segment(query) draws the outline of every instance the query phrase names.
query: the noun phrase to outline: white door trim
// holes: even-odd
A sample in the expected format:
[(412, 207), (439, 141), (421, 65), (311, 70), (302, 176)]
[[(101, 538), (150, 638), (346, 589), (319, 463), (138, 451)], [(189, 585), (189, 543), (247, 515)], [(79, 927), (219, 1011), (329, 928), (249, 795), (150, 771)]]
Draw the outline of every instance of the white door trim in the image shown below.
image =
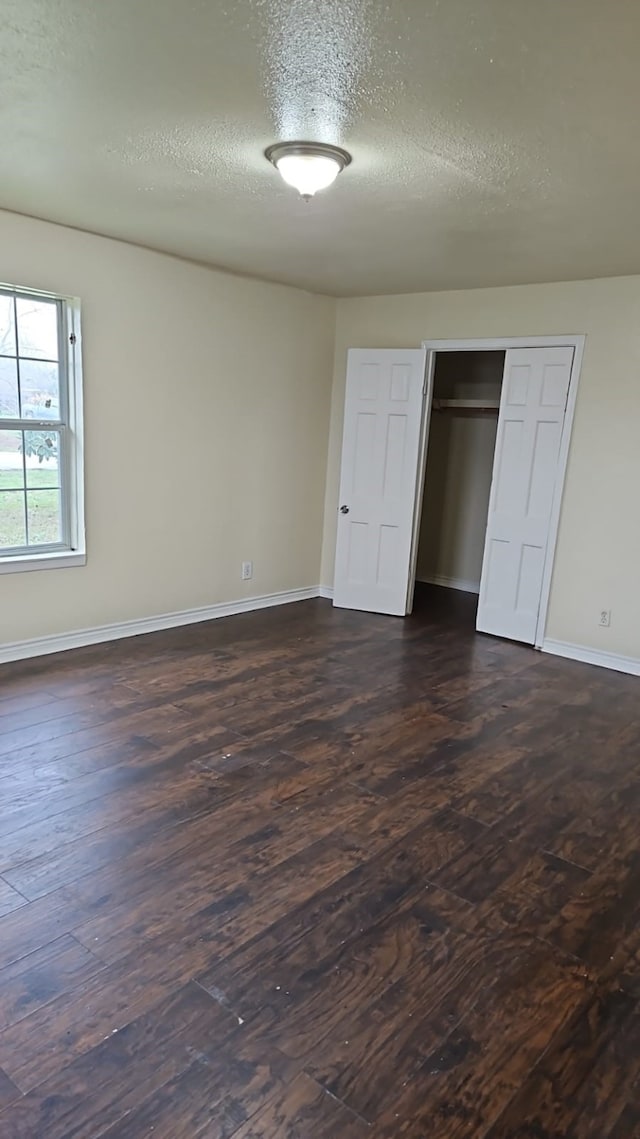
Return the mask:
[(585, 334), (568, 334), (556, 336), (541, 336), (494, 338), (436, 339), (422, 340), (422, 347), (435, 352), (454, 351), (505, 351), (509, 349), (545, 347), (556, 347), (573, 346), (577, 350), (579, 346), (583, 347), (586, 338)]
[(422, 410), (422, 419), (420, 435), (420, 445), (416, 476), (416, 484), (414, 492), (414, 509), (412, 543), (409, 578), (407, 588), (406, 613), (411, 614), (413, 606), (417, 568), (418, 549), (419, 543), (428, 444), (433, 398), (433, 390), (435, 363), (435, 354), (427, 352), (425, 358), (425, 370), (423, 387)]
[[(422, 345), (427, 351), (427, 376), (434, 365), (434, 358), (437, 353), (451, 351), (505, 351), (518, 348), (573, 347), (574, 352), (566, 411), (562, 431), (558, 461), (558, 475), (554, 489), (549, 528), (549, 539), (542, 583), (541, 600), (536, 629), (535, 648), (542, 648), (545, 634), (553, 569), (564, 485), (580, 375), (586, 337), (583, 333), (556, 336), (542, 336), (503, 338), (430, 339), (422, 341)], [(425, 477), (426, 461), (426, 447), (421, 472), (422, 481)]]

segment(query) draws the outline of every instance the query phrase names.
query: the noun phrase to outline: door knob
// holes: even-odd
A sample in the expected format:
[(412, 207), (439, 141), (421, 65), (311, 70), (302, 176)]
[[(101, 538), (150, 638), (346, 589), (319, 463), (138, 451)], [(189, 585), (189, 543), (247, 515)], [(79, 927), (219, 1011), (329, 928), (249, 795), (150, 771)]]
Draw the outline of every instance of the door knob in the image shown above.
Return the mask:
[(340, 508), (340, 512), (343, 514), (348, 514), (349, 512), (349, 507), (346, 505), (342, 505)]

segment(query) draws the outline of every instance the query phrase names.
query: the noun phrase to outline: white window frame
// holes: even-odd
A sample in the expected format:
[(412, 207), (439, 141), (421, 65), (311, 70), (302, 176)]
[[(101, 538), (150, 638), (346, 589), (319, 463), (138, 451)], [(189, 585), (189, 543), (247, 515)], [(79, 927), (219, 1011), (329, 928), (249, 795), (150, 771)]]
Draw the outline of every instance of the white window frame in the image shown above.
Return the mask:
[[(14, 553), (0, 553), (0, 574), (86, 565), (84, 501), (83, 385), (82, 380), (81, 304), (79, 298), (3, 283), (0, 287), (0, 294), (29, 298), (54, 300), (58, 305), (59, 312), (60, 384), (60, 423), (29, 420), (30, 429), (45, 429), (56, 427), (64, 437), (64, 445), (61, 449), (60, 476), (64, 542), (54, 546), (33, 548), (33, 552), (22, 549)], [(8, 430), (24, 430), (24, 421), (0, 419), (0, 428)]]

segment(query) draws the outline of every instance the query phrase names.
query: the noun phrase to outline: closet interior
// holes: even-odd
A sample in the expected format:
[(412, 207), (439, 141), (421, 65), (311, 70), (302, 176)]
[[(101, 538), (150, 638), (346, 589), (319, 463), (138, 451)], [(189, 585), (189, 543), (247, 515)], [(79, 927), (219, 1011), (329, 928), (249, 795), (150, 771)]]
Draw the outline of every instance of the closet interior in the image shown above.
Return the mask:
[(505, 357), (505, 351), (444, 351), (436, 355), (417, 559), (416, 580), (474, 593), (479, 592)]

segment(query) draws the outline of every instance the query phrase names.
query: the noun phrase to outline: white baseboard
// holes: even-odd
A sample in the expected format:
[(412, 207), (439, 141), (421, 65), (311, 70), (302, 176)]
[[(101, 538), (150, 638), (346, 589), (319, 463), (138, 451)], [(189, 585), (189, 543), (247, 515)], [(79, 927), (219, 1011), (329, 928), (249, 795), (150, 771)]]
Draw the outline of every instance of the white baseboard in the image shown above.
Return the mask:
[(433, 584), (462, 591), (479, 594), (480, 587), (480, 583), (463, 579), (441, 575), (434, 575), (432, 576), (416, 577), (417, 581), (427, 584)]
[(150, 617), (125, 621), (66, 633), (10, 643), (0, 644), (0, 663), (35, 657), (90, 645), (210, 620), (269, 607), (315, 598), (322, 595), (318, 586), (246, 598), (233, 602), (223, 603)]
[[(329, 599), (333, 598), (333, 587), (317, 586), (246, 598), (240, 600), (106, 625), (0, 645), (0, 664), (86, 646), (262, 609), (320, 597)], [(640, 676), (640, 660), (551, 639), (545, 639), (542, 646), (544, 652), (625, 673)], [(427, 579), (417, 579), (470, 592), (477, 592), (477, 584), (462, 580), (444, 577), (434, 577)]]
[(640, 659), (633, 658), (552, 639), (544, 639), (542, 646), (542, 651), (555, 655), (605, 668), (633, 675), (640, 676)]

